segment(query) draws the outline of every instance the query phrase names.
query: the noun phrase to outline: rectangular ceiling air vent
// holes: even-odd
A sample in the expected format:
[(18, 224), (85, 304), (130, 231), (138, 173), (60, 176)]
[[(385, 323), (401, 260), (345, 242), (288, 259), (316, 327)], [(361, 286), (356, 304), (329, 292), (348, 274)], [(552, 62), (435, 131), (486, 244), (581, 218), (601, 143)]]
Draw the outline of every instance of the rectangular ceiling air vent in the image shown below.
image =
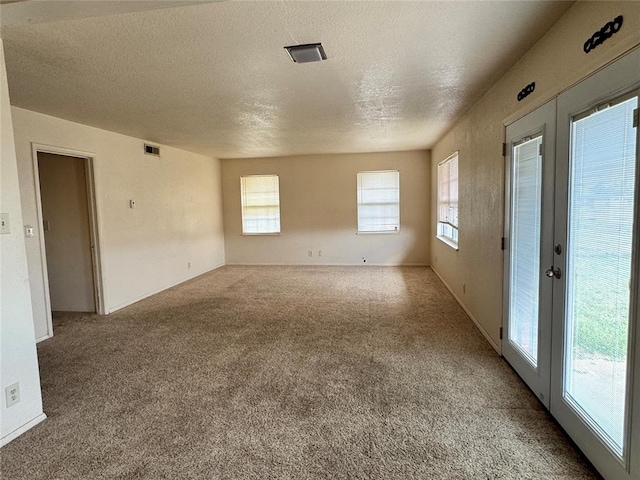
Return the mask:
[(144, 152), (145, 154), (159, 156), (160, 152), (159, 147), (144, 143)]
[(315, 43), (313, 44), (307, 44), (284, 47), (293, 62), (300, 63), (304, 63), (321, 61), (328, 59), (321, 43)]

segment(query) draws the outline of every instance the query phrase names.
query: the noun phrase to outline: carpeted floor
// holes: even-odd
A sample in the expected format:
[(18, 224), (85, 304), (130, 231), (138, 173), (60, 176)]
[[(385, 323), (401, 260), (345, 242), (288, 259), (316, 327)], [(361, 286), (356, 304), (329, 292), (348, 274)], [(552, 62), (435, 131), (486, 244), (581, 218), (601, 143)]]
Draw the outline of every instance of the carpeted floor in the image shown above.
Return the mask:
[(55, 337), (38, 345), (45, 411), (48, 419), (0, 450), (3, 479), (153, 478), (252, 479), (569, 479), (598, 478), (502, 358), (498, 357), (429, 268), (337, 267), (233, 267), (229, 265), (107, 316), (64, 314), (55, 316)]

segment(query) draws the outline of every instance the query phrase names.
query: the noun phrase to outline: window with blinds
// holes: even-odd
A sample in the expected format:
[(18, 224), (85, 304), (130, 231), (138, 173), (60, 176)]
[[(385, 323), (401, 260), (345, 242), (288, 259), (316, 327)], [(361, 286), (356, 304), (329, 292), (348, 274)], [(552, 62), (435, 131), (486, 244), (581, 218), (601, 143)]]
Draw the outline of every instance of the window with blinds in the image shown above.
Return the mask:
[(438, 237), (457, 248), (458, 240), (458, 151), (439, 164), (437, 169), (438, 179)]
[(358, 233), (393, 232), (398, 232), (400, 227), (399, 192), (399, 171), (370, 171), (357, 173), (357, 193)]
[(241, 177), (242, 226), (243, 228), (243, 234), (269, 234), (280, 233), (280, 211), (279, 188), (279, 177), (276, 175), (254, 175)]

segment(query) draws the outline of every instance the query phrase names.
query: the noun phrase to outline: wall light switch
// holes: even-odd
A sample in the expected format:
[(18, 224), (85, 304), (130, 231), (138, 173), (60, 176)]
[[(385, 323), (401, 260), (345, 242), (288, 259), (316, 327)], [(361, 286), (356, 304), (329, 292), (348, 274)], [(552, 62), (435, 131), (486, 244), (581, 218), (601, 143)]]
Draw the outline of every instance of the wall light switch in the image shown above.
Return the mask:
[(133, 209), (135, 208), (136, 204), (135, 200), (130, 200), (130, 208)]
[(6, 400), (6, 404), (7, 408), (12, 406), (20, 402), (20, 394), (19, 383), (16, 383), (9, 386), (5, 389)]
[(30, 225), (25, 225), (25, 236), (29, 238), (32, 237), (34, 237), (34, 227)]
[(9, 234), (10, 232), (10, 228), (9, 213), (0, 213), (0, 234)]

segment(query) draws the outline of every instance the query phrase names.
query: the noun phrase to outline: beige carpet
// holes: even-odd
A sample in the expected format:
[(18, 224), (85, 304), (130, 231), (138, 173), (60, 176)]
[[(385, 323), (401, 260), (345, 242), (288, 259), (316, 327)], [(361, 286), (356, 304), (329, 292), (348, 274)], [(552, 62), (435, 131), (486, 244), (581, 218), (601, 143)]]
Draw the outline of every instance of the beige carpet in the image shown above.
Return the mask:
[(327, 267), (224, 267), (108, 316), (60, 315), (55, 322), (55, 337), (38, 345), (46, 421), (0, 450), (3, 479), (151, 478), (256, 479), (498, 479), (596, 478), (594, 473), (502, 358), (498, 357), (429, 268)]

